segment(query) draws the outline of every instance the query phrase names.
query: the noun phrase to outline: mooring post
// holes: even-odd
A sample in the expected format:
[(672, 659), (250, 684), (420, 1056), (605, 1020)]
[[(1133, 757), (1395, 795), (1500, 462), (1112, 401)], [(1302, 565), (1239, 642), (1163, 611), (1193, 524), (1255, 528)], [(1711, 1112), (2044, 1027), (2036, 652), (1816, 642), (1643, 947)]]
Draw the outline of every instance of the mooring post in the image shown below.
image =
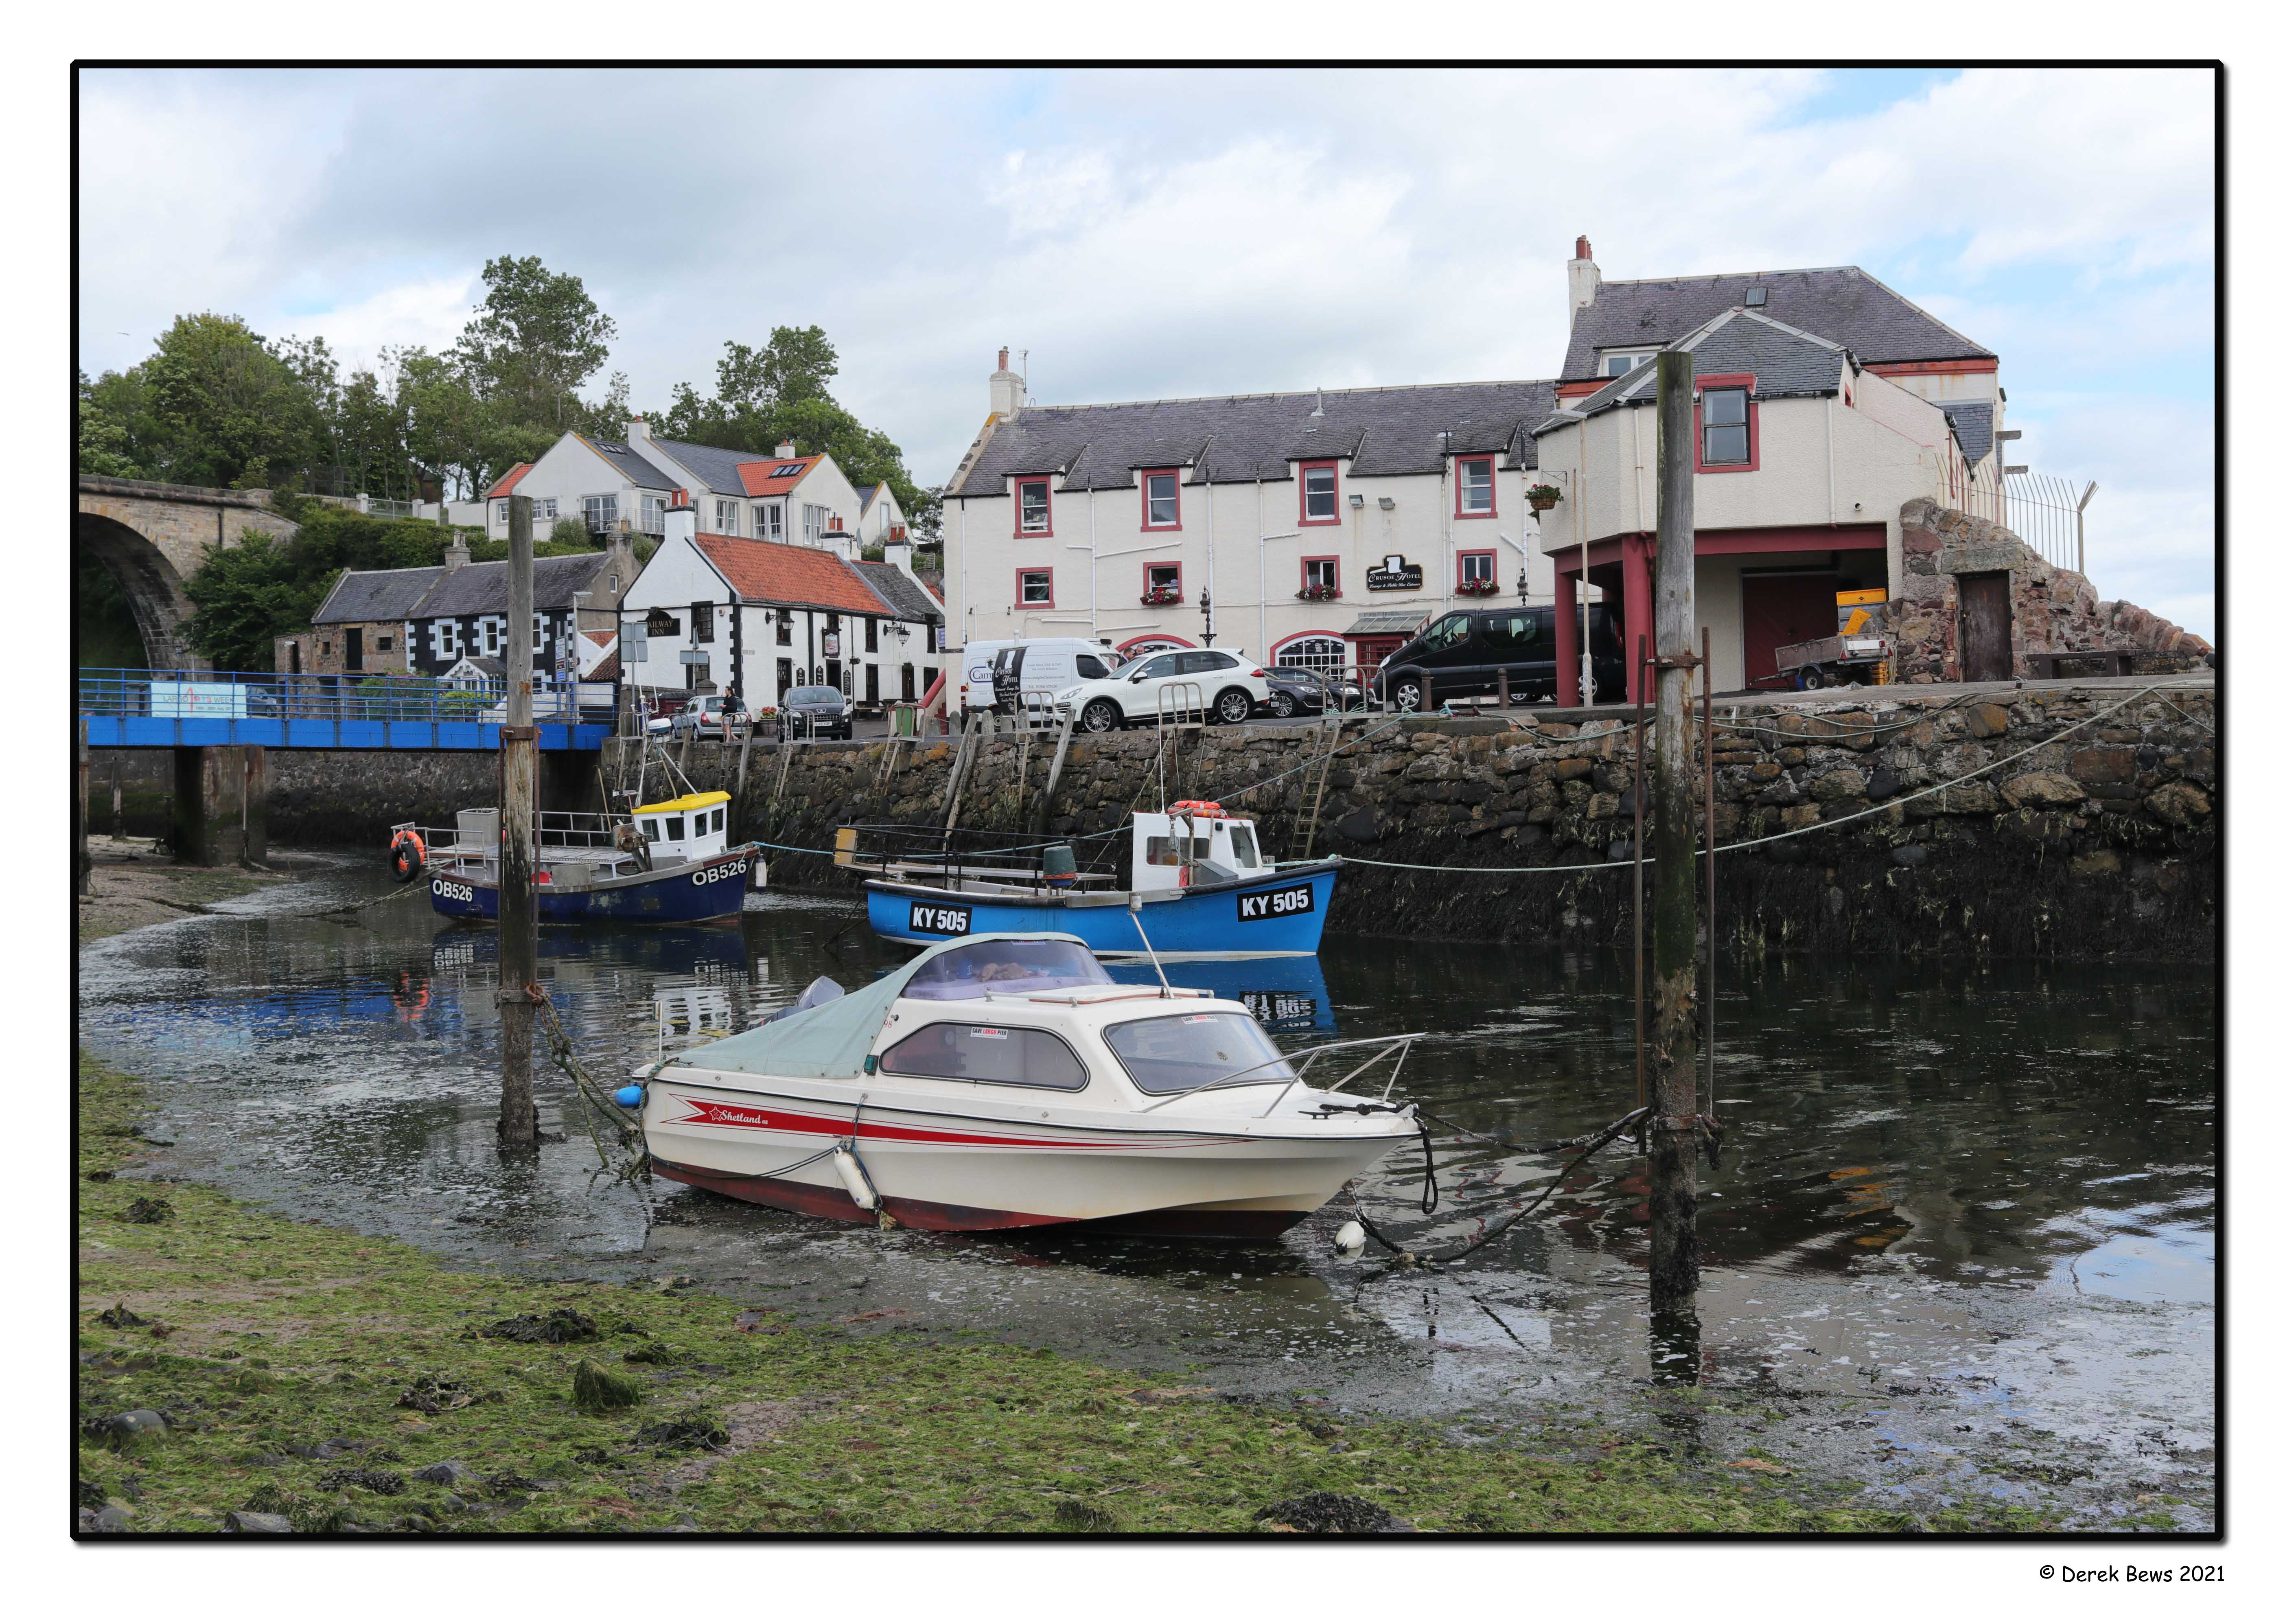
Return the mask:
[(76, 898), (86, 896), (91, 889), (91, 861), (86, 844), (87, 799), (90, 767), (87, 721), (83, 718), (76, 722), (77, 781), (75, 798), (75, 866), (74, 883)]
[(111, 780), (111, 837), (115, 842), (123, 841), (125, 837), (122, 800), (121, 759), (116, 752)]
[[(1634, 667), (1631, 673), (1635, 703), (1634, 754), (1632, 778), (1633, 830), (1633, 1002), (1635, 1023), (1635, 1104), (1638, 1109), (1649, 1106), (1646, 1047), (1647, 1014), (1644, 964), (1646, 950), (1645, 891), (1646, 739), (1646, 662), (1650, 653), (1647, 636), (1636, 636)], [(1648, 1152), (1648, 1126), (1639, 1129), (1638, 1151)], [(1629, 554), (1626, 562), (1636, 562)]]
[(498, 881), (499, 991), (503, 1068), (497, 1147), (507, 1155), (532, 1154), (539, 1148), (538, 1116), (534, 1099), (532, 1048), (535, 1007), (527, 990), (536, 981), (537, 919), (534, 861), (537, 731), (534, 724), (532, 686), (533, 538), (531, 498), (513, 494), (510, 500), (508, 700), (501, 741), (501, 850)]
[(1694, 652), (1693, 377), (1689, 352), (1661, 352), (1658, 358), (1659, 427), (1654, 630), (1657, 683), (1652, 759), (1654, 846), (1653, 1018), (1650, 1293), (1654, 1315), (1684, 1315), (1693, 1311), (1700, 1277), (1696, 1223), (1696, 1182), (1699, 1044), (1697, 967), (1698, 908), (1694, 846), (1695, 785), (1691, 757)]

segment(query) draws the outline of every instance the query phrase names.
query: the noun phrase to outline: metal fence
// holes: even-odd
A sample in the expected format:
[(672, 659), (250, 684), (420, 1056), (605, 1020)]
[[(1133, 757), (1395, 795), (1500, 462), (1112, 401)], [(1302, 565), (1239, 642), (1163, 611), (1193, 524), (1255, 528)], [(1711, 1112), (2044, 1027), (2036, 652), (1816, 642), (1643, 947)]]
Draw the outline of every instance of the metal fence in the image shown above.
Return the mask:
[(2085, 511), (2099, 487), (2093, 480), (2081, 488), (2069, 479), (2015, 470), (1995, 478), (1972, 472), (1956, 453), (1934, 460), (1940, 503), (2011, 529), (2045, 561), (2062, 569), (2086, 574)]
[[(77, 673), (78, 713), (84, 717), (242, 720), (313, 719), (500, 724), (505, 719), (507, 688), (504, 681), (474, 682), (398, 676), (82, 668)], [(599, 685), (586, 699), (576, 687), (538, 687), (533, 696), (537, 720), (611, 725), (614, 719), (611, 686)]]

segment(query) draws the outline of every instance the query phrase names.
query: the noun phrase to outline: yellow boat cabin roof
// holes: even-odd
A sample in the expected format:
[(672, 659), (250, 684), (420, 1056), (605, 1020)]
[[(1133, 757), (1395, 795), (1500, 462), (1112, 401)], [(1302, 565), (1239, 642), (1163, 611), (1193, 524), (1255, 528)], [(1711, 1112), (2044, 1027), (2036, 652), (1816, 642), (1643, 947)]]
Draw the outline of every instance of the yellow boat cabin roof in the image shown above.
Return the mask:
[(633, 814), (652, 814), (690, 811), (730, 800), (730, 794), (723, 791), (711, 791), (635, 807)]

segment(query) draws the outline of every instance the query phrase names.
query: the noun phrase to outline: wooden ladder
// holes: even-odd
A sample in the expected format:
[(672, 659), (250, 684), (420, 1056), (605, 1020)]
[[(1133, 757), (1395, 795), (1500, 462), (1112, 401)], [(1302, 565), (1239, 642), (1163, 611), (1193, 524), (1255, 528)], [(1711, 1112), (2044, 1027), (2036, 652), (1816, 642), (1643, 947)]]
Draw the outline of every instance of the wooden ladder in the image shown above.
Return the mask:
[(1317, 772), (1313, 802), (1309, 809), (1295, 817), (1292, 860), (1305, 860), (1312, 850), (1332, 763), (1340, 747), (1345, 720), (1341, 718), (1328, 722), (1329, 733)]

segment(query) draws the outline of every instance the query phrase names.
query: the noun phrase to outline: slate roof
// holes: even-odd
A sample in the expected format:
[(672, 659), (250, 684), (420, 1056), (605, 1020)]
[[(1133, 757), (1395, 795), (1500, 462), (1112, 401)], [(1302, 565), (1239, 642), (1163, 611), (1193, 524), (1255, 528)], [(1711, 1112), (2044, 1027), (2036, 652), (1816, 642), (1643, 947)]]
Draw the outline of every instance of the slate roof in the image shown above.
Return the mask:
[(837, 612), (888, 617), (894, 612), (845, 560), (818, 549), (703, 532), (693, 538), (699, 550), (737, 592), (744, 603), (816, 608)]
[(942, 608), (925, 587), (896, 565), (881, 562), (859, 561), (853, 564), (873, 591), (881, 595), (891, 613), (905, 620), (931, 623), (942, 620)]
[(757, 495), (744, 489), (742, 465), (769, 461), (767, 455), (721, 448), (656, 437), (651, 439), (653, 446), (685, 469), (712, 492), (733, 497)]
[(1593, 304), (1576, 312), (1562, 373), (1563, 381), (1599, 378), (1599, 349), (1670, 342), (1732, 308), (1744, 308), (1746, 289), (1759, 285), (1768, 291), (1763, 314), (1846, 347), (1865, 365), (1997, 357), (1856, 267), (1605, 283), (1598, 285)]
[(1982, 460), (1993, 448), (1994, 405), (1984, 401), (1940, 402), (1938, 406), (1945, 414), (1967, 461), (1973, 464)]
[[(751, 497), (783, 496), (801, 484), (810, 471), (820, 460), (821, 454), (792, 459), (768, 458), (743, 460), (734, 466), (737, 488), (742, 495)], [(791, 465), (800, 466), (795, 473), (779, 476), (775, 472)]]
[(1440, 472), (1447, 430), (1452, 452), (1496, 451), (1513, 464), (1535, 463), (1529, 429), (1554, 406), (1553, 381), (1442, 384), (1164, 400), (1127, 404), (1024, 407), (1010, 420), (999, 420), (945, 495), (964, 497), (1004, 497), (1010, 474), (1063, 472), (1068, 489), (1129, 489), (1137, 467), (1181, 467), (1189, 484), (1288, 480), (1301, 458), (1351, 457), (1353, 477), (1435, 473)]
[[(1833, 342), (1742, 308), (1726, 311), (1663, 349), (1692, 352), (1693, 376), (1753, 374), (1757, 398), (1831, 396), (1838, 392), (1844, 351)], [(1656, 403), (1657, 365), (1647, 362), (1569, 406), (1573, 413), (1590, 416), (1619, 406), (1645, 406)], [(1558, 413), (1536, 427), (1540, 434), (1574, 422)]]
[(611, 466), (637, 487), (650, 490), (676, 490), (680, 484), (626, 443), (577, 434), (577, 439), (602, 456)]
[(444, 573), (443, 566), (415, 569), (342, 572), (313, 617), (314, 625), (376, 621), (403, 621), (415, 617), (422, 597)]
[[(507, 613), (509, 606), (508, 561), (467, 563), (456, 570), (430, 571), (438, 579), (416, 607), (406, 612), (409, 620)], [(587, 590), (611, 558), (610, 553), (601, 553), (537, 558), (534, 562), (534, 607), (538, 612), (575, 608), (574, 593)]]

